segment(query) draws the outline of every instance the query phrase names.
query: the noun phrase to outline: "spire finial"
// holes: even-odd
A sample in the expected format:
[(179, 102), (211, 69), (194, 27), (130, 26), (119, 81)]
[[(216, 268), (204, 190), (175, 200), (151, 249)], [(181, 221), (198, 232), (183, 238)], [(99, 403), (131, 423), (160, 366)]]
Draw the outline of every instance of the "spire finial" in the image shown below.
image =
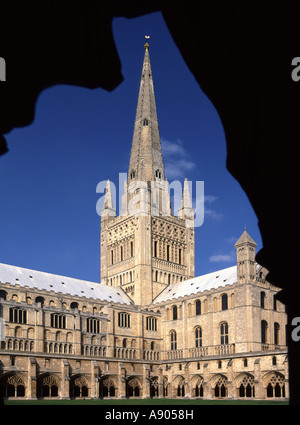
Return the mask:
[[(149, 45), (147, 41), (146, 42), (144, 46), (146, 51), (150, 50), (149, 49)], [(150, 37), (151, 36), (145, 35), (145, 39), (148, 40)]]

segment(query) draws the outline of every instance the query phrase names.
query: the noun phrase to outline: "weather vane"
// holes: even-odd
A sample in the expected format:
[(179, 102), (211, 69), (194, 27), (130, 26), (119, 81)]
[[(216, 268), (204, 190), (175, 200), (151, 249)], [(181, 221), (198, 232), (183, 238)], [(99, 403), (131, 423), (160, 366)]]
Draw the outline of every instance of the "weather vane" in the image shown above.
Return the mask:
[(149, 45), (147, 40), (151, 38), (149, 37), (151, 36), (145, 35), (146, 42), (144, 48), (145, 46), (146, 51), (147, 50), (149, 49)]

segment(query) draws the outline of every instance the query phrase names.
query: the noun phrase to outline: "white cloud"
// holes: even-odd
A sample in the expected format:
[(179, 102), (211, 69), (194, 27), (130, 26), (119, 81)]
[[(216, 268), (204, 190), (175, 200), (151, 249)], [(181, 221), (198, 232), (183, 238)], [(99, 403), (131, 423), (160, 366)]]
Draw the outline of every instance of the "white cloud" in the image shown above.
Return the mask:
[(207, 217), (211, 218), (211, 219), (219, 222), (222, 221), (223, 217), (223, 213), (220, 213), (212, 209), (207, 209), (205, 206), (204, 211), (205, 217)]
[(233, 262), (235, 259), (234, 253), (232, 252), (228, 254), (219, 254), (213, 255), (209, 257), (209, 261), (212, 262), (216, 263), (223, 262)]
[(185, 178), (188, 172), (195, 168), (196, 163), (190, 160), (190, 156), (183, 146), (183, 142), (178, 138), (175, 142), (161, 138), (162, 153), (164, 158), (165, 174), (169, 181), (177, 179)]

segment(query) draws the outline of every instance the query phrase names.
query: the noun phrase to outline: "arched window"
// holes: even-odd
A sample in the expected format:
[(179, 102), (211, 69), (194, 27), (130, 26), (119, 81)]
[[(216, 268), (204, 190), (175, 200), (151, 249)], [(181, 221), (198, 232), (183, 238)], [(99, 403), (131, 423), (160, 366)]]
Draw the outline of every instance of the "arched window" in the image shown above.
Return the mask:
[(171, 350), (177, 350), (177, 335), (175, 330), (171, 330), (170, 333), (170, 342), (171, 342), (170, 346)]
[(71, 309), (78, 309), (78, 303), (76, 302), (72, 302), (70, 306)]
[(226, 322), (222, 322), (220, 325), (220, 339), (221, 345), (228, 344), (229, 340), (228, 333), (228, 323)]
[(274, 343), (275, 345), (279, 345), (279, 333), (280, 327), (279, 323), (275, 322), (274, 325)]
[(130, 178), (133, 179), (135, 176), (135, 170), (132, 170), (130, 174)]
[(260, 304), (261, 308), (265, 308), (265, 299), (266, 295), (264, 291), (263, 290), (260, 294)]
[(222, 311), (223, 309), (223, 311), (228, 309), (228, 298), (227, 294), (223, 294), (221, 297)]
[(176, 305), (175, 304), (172, 308), (173, 316), (173, 320), (177, 320), (178, 318), (178, 310)]
[(39, 296), (37, 298), (36, 296), (35, 303), (41, 303), (42, 307), (44, 305), (45, 301), (45, 299), (43, 297)]
[(264, 320), (262, 320), (261, 323), (261, 342), (263, 343), (267, 343), (267, 331), (268, 325), (266, 321)]
[(143, 122), (143, 126), (148, 126), (149, 123), (147, 118), (144, 118)]
[(198, 300), (196, 302), (196, 315), (201, 315), (201, 302), (202, 301)]
[(202, 347), (202, 328), (199, 326), (198, 325), (195, 329), (195, 347), (198, 348)]
[(7, 299), (7, 292), (3, 290), (1, 290), (0, 293), (0, 298), (1, 298), (5, 300)]

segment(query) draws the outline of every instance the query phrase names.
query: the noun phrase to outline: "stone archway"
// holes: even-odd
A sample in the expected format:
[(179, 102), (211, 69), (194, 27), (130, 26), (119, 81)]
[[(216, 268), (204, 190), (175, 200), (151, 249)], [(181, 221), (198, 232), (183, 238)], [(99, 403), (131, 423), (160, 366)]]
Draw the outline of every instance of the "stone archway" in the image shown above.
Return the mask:
[(117, 388), (115, 380), (112, 377), (108, 376), (103, 376), (100, 382), (100, 390), (99, 388), (100, 393), (100, 395), (99, 393), (100, 398), (111, 397), (117, 397), (118, 393), (118, 388)]
[(1, 377), (0, 382), (0, 396), (4, 398), (19, 397), (25, 397), (26, 393), (25, 379), (24, 378), (21, 374), (17, 373), (9, 373)]
[(281, 373), (273, 371), (265, 375), (262, 380), (266, 398), (284, 398), (286, 397), (285, 386), (285, 377)]
[(184, 377), (180, 375), (175, 378), (173, 382), (173, 386), (174, 396), (177, 397), (184, 397), (186, 393), (185, 383), (185, 379)]
[(198, 375), (197, 375), (192, 378), (191, 383), (192, 393), (192, 397), (203, 397), (204, 395), (204, 380), (202, 376)]
[(48, 373), (38, 377), (37, 382), (37, 397), (40, 398), (57, 397), (59, 396), (60, 384), (60, 380), (57, 376), (53, 374)]
[(89, 383), (87, 379), (84, 375), (78, 374), (72, 377), (71, 376), (70, 387), (70, 397), (73, 398), (88, 397), (89, 395), (89, 391), (90, 387)]
[(250, 374), (246, 373), (240, 373), (242, 374), (238, 375), (235, 381), (235, 385), (237, 392), (237, 396), (242, 398), (255, 397), (255, 393), (254, 376)]
[(152, 398), (156, 398), (160, 396), (159, 391), (158, 377), (152, 377), (150, 383), (150, 397)]
[(226, 376), (225, 375), (217, 374), (211, 379), (210, 384), (212, 392), (212, 396), (218, 398), (224, 398), (228, 396), (228, 380)]
[(142, 395), (142, 387), (140, 381), (135, 377), (131, 377), (133, 378), (129, 378), (126, 384), (126, 396), (127, 398), (136, 397), (141, 397)]

